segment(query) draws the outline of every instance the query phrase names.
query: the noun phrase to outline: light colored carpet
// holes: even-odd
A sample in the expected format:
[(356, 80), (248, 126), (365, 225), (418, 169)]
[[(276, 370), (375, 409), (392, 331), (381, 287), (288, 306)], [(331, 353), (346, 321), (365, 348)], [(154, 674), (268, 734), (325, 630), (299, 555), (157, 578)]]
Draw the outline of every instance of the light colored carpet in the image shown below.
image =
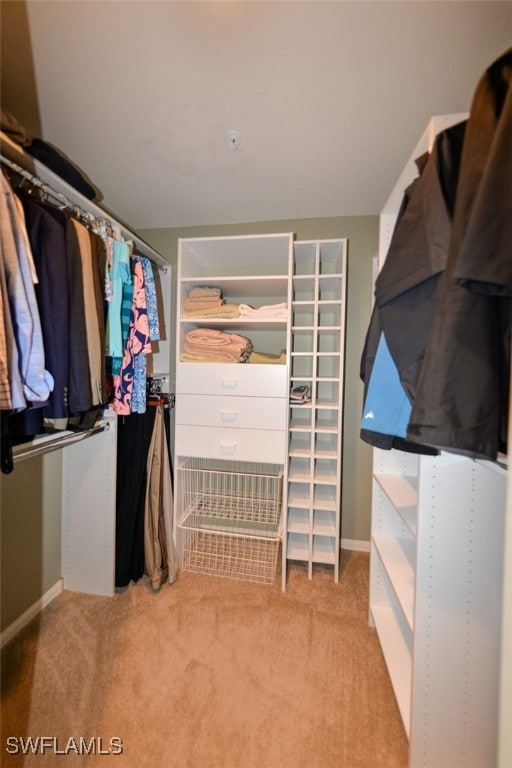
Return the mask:
[[(175, 584), (153, 595), (143, 582), (110, 599), (64, 592), (4, 649), (2, 663), (2, 765), (158, 768), (406, 768), (407, 743), (375, 632), (368, 625), (368, 554), (343, 552), (340, 583), (334, 584), (331, 569), (316, 569), (312, 581), (301, 564), (291, 564), (286, 593), (279, 586), (264, 586), (182, 572)], [(56, 747), (68, 755), (55, 755), (52, 747), (34, 755), (10, 754), (5, 750), (8, 736), (57, 737)], [(122, 754), (74, 754), (73, 744), (82, 738), (107, 753), (112, 736), (122, 740)]]

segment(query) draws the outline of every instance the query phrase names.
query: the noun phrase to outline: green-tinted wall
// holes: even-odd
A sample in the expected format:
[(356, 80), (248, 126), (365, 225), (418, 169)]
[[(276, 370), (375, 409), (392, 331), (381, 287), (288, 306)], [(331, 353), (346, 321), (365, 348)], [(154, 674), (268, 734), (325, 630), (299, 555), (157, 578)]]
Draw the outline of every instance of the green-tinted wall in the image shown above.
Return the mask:
[(8, 626), (58, 582), (61, 575), (61, 456), (58, 451), (44, 456), (25, 460), (16, 465), (13, 473), (1, 476), (0, 485), (1, 514), (0, 518), (1, 596), (1, 630)]

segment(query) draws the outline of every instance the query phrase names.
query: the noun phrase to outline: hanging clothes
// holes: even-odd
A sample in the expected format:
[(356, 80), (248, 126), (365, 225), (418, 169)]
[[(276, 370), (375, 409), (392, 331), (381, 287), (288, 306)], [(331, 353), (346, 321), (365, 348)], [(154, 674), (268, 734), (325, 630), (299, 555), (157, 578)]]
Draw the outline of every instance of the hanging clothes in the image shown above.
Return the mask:
[(112, 262), (110, 282), (111, 293), (107, 308), (106, 335), (106, 355), (111, 358), (115, 358), (116, 362), (111, 365), (112, 373), (119, 374), (125, 346), (127, 340), (123, 332), (122, 315), (122, 305), (124, 300), (131, 310), (133, 294), (133, 287), (130, 263), (131, 259), (131, 244), (121, 241), (114, 241), (112, 243)]
[(384, 332), (381, 332), (364, 405), (361, 428), (386, 435), (405, 438), (411, 410), (411, 404), (403, 387), (394, 362), (389, 350)]
[[(468, 120), (439, 134), (429, 155), (420, 158), (419, 175), (405, 192), (386, 260), (376, 282), (375, 302), (361, 362), (361, 376), (365, 384), (365, 402), (375, 367), (377, 347), (382, 333), (412, 407), (405, 437), (407, 445), (423, 450), (446, 450), (477, 458), (496, 459), (499, 451), (506, 451), (510, 366), (510, 343), (512, 279), (512, 176), (510, 169), (512, 138), (512, 48), (490, 66), (478, 83)], [(392, 447), (392, 437), (368, 431), (362, 418), (361, 438), (381, 447)]]
[[(454, 198), (466, 124), (463, 122), (449, 128), (437, 136), (430, 154), (419, 159), (420, 174), (405, 192), (403, 207), (393, 234), (385, 261), (375, 283), (375, 302), (378, 308), (383, 330), (402, 383), (411, 401), (414, 401), (417, 383), (436, 310), (439, 279), (446, 266), (451, 235)], [(444, 191), (450, 188), (450, 196)]]
[(116, 494), (116, 542), (115, 585), (117, 589), (123, 589), (132, 581), (136, 582), (143, 577), (145, 564), (144, 545), (144, 533), (148, 454), (153, 432), (156, 411), (153, 407), (143, 414), (134, 414), (118, 417), (118, 430)]
[(114, 377), (114, 399), (111, 406), (118, 415), (128, 415), (132, 413), (144, 413), (146, 404), (146, 355), (151, 352), (146, 294), (145, 290), (143, 266), (139, 258), (134, 256), (131, 261), (131, 266), (133, 285), (133, 298), (130, 319), (130, 324), (128, 340), (125, 347), (120, 374)]
[(51, 374), (46, 368), (43, 339), (35, 288), (36, 275), (29, 241), (26, 235), (25, 224), (8, 181), (2, 172), (1, 177), (2, 187), (0, 201), (1, 238), (0, 242), (2, 258), (0, 283), (2, 287), (2, 345), (5, 350), (2, 360), (1, 390), (2, 394), (1, 407), (16, 410), (25, 408), (27, 401), (46, 402), (55, 383)]
[(360, 378), (364, 382), (363, 415), (360, 427), (360, 438), (374, 447), (386, 450), (394, 449), (412, 453), (428, 455), (437, 455), (438, 451), (430, 447), (413, 443), (393, 433), (396, 430), (391, 430), (391, 434), (376, 430), (375, 425), (371, 419), (364, 418), (368, 412), (367, 403), (367, 396), (372, 377), (380, 339), (382, 335), (382, 327), (380, 323), (380, 314), (375, 304), (367, 332), (360, 364)]
[[(465, 121), (448, 129), (437, 136), (431, 153), (425, 153), (415, 161), (419, 174), (405, 191), (386, 258), (375, 285), (375, 302), (361, 359), (360, 375), (365, 384), (364, 405), (360, 437), (375, 447), (387, 449), (392, 448), (435, 456), (437, 450), (429, 446), (417, 445), (408, 441), (405, 415), (409, 416), (434, 314), (439, 277), (445, 268), (451, 232), (451, 219), (465, 125)], [(379, 408), (375, 409), (367, 403), (370, 391), (372, 400), (379, 397)], [(374, 364), (379, 358), (384, 365), (374, 370)]]
[(43, 334), (46, 363), (54, 379), (54, 386), (48, 403), (44, 408), (44, 414), (46, 418), (67, 420), (68, 414), (69, 364), (69, 308), (67, 260), (64, 230), (62, 220), (58, 220), (59, 211), (51, 210), (40, 203), (23, 196), (22, 201), (26, 220), (27, 230), (38, 275), (39, 281), (36, 287), (36, 294)]
[(86, 295), (84, 288), (80, 250), (77, 233), (70, 217), (65, 216), (65, 233), (68, 274), (69, 318), (69, 341), (71, 353), (69, 357), (69, 413), (74, 416), (89, 411), (92, 407), (92, 394), (89, 370), (89, 360), (85, 314)]
[[(146, 574), (155, 590), (177, 578), (177, 560), (172, 533), (173, 527), (172, 473), (169, 440), (168, 408), (152, 407), (146, 413), (147, 357), (152, 351), (151, 343), (160, 339), (157, 294), (151, 260), (133, 253), (133, 243), (121, 240), (121, 228), (103, 218), (95, 221), (66, 198), (2, 155), (2, 161), (16, 178), (23, 179), (15, 194), (8, 178), (2, 171), (0, 246), (0, 369), (1, 471), (13, 471), (13, 445), (51, 429), (80, 429), (93, 426), (101, 408), (110, 406), (115, 387), (107, 385), (107, 362), (125, 389), (116, 407), (122, 415), (118, 422), (115, 585), (119, 589)], [(115, 327), (115, 344), (112, 343), (111, 326)], [(114, 267), (121, 265), (121, 280)]]
[(148, 453), (144, 536), (145, 570), (153, 590), (158, 590), (166, 581), (171, 584), (176, 580), (178, 573), (178, 560), (173, 537), (173, 505), (170, 457), (164, 407), (162, 404), (153, 407), (156, 412), (152, 437)]
[(510, 375), (511, 297), (512, 293), (512, 176), (510, 172), (512, 139), (512, 48), (488, 68), (479, 82), (473, 99), (464, 142), (447, 267), (442, 277), (436, 315), (422, 367), (408, 432), (409, 440), (425, 443), (466, 455), (495, 460), (499, 451), (506, 452), (507, 442)]
[(89, 363), (89, 376), (91, 391), (92, 405), (97, 406), (106, 402), (107, 397), (106, 393), (104, 351), (105, 347), (104, 330), (103, 287), (101, 281), (101, 271), (98, 256), (98, 250), (93, 245), (90, 231), (79, 222), (73, 219), (72, 223), (78, 240), (82, 269), (87, 346)]

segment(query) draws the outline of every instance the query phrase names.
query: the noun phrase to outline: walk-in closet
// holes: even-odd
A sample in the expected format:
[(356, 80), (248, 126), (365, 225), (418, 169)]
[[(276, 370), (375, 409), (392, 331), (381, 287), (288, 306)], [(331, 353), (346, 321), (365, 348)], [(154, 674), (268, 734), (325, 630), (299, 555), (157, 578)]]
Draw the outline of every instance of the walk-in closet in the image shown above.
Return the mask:
[(499, 0), (449, 2), (289, 2), (0, 0), (0, 177), (0, 578), (1, 716), (0, 764), (204, 768), (507, 768), (512, 765), (512, 487), (508, 463), (511, 355), (512, 221), (512, 4)]

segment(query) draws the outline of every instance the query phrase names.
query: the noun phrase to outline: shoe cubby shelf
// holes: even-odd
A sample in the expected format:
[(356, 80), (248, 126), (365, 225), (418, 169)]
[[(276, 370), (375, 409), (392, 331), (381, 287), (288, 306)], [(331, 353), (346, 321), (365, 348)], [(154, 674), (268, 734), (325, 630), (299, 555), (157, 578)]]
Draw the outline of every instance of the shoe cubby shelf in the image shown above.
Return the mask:
[(346, 240), (299, 242), (294, 244), (292, 288), (290, 346), (290, 387), (308, 386), (309, 398), (307, 403), (290, 403), (289, 426), (288, 502), (283, 542), (283, 573), (288, 559), (307, 564), (310, 579), (316, 564), (333, 566), (335, 582), (339, 579), (341, 480), (341, 440), (343, 420), (343, 375), (345, 338)]

